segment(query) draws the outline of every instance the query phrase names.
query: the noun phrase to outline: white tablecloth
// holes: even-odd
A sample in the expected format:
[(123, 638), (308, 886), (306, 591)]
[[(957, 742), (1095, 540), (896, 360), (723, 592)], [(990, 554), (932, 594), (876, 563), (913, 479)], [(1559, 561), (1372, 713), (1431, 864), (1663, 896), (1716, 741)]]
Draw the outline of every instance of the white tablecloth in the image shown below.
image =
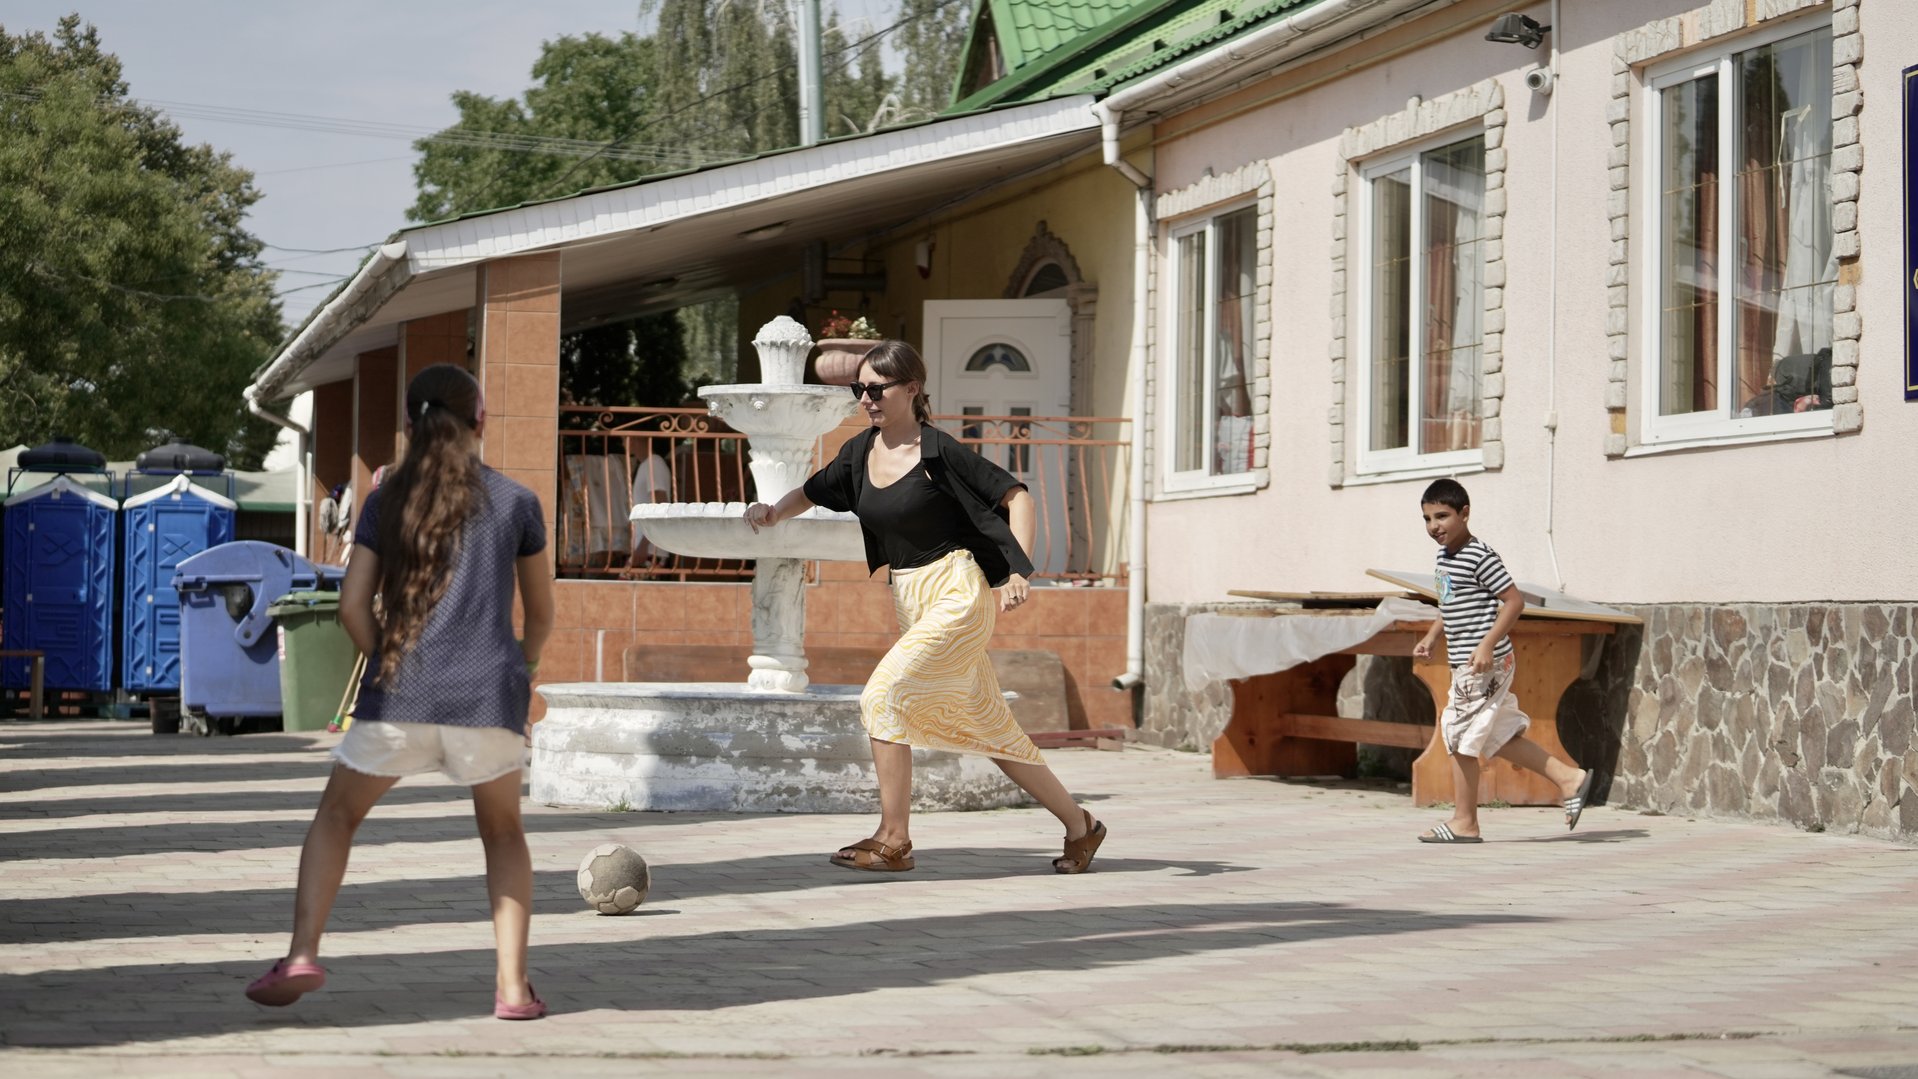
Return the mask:
[(1403, 598), (1385, 598), (1374, 611), (1366, 614), (1291, 614), (1266, 617), (1206, 613), (1190, 615), (1186, 620), (1183, 667), (1187, 687), (1195, 693), (1214, 681), (1247, 677), (1280, 671), (1359, 644), (1399, 620), (1428, 620), (1438, 615), (1436, 606)]

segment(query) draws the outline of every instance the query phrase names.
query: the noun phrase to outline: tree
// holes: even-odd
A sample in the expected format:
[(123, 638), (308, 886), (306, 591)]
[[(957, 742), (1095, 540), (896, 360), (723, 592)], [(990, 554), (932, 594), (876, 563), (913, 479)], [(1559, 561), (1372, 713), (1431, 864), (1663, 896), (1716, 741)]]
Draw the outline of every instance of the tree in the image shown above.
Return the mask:
[[(420, 193), (408, 216), (423, 221), (532, 201), (793, 146), (798, 142), (795, 19), (786, 0), (643, 0), (640, 17), (655, 19), (652, 36), (585, 34), (546, 42), (523, 100), (459, 92), (452, 97), (461, 119), (441, 135), (461, 135), (460, 141), (421, 140), (415, 174)], [(850, 36), (832, 11), (822, 32), (823, 86), (827, 136), (860, 134), (901, 118), (902, 100), (922, 119), (948, 105), (968, 8), (963, 0), (904, 0), (906, 76), (899, 84), (884, 71), (880, 41)], [(676, 332), (656, 317), (632, 344), (630, 322), (570, 335), (562, 343), (562, 382), (581, 404), (614, 405), (675, 403), (685, 395), (647, 399), (623, 395), (671, 390), (672, 381), (610, 368), (673, 362), (681, 385), (732, 377), (738, 343), (736, 299), (726, 297), (675, 312)], [(573, 139), (599, 148), (581, 155), (530, 150), (527, 137)], [(672, 343), (655, 348), (646, 342), (655, 337)]]
[(118, 59), (102, 50), (96, 29), (69, 15), (52, 34), (9, 35), (0, 27), (0, 224), (0, 407), (0, 444), (37, 443), (63, 433), (110, 456), (124, 459), (174, 434), (225, 453), (236, 467), (257, 467), (278, 432), (244, 412), (242, 390), (284, 332), (272, 274), (259, 260), (263, 245), (243, 227), (244, 212), (258, 199), (251, 174), (208, 145), (189, 145), (163, 114), (130, 101)]
[(651, 92), (654, 42), (628, 32), (613, 38), (593, 33), (546, 42), (531, 72), (535, 81), (522, 102), (459, 91), (452, 96), (460, 119), (443, 134), (495, 135), (501, 138), (458, 143), (428, 140), (415, 144), (420, 156), (414, 168), (419, 194), (408, 215), (414, 221), (429, 221), (631, 180), (689, 161), (690, 156), (662, 147), (652, 156), (639, 141), (621, 148), (627, 152), (586, 157), (526, 151), (510, 141), (511, 137), (532, 135), (603, 144), (644, 130), (654, 117), (655, 99)]
[(825, 103), (825, 133), (827, 137), (866, 133), (883, 126), (896, 109), (893, 81), (883, 68), (883, 43), (869, 27), (850, 34), (834, 11), (827, 16), (821, 35), (822, 65), (822, 97)]
[(968, 31), (970, 6), (965, 0), (901, 0), (897, 44), (904, 61), (897, 91), (903, 120), (919, 120), (938, 114), (953, 104), (958, 62), (965, 45)]

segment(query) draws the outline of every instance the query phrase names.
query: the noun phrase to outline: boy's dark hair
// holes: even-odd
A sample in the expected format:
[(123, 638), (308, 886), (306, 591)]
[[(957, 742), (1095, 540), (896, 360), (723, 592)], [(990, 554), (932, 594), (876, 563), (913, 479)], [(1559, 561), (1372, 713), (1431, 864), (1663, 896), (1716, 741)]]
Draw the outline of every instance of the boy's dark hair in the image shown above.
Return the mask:
[(1456, 511), (1461, 511), (1471, 504), (1469, 496), (1462, 484), (1450, 478), (1442, 478), (1434, 481), (1426, 488), (1421, 498), (1421, 504), (1442, 504)]

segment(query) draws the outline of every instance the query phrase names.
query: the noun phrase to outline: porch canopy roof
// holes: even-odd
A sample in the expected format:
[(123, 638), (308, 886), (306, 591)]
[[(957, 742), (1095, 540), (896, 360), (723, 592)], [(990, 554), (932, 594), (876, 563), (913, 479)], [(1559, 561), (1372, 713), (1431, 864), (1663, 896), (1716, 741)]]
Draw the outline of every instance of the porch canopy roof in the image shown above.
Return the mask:
[(397, 343), (401, 323), (473, 306), (478, 265), (491, 259), (562, 250), (562, 331), (679, 307), (796, 272), (808, 242), (837, 243), (899, 227), (939, 207), (1097, 146), (1100, 127), (1091, 96), (1074, 96), (960, 115), (524, 205), (404, 229), (372, 255), (257, 371), (246, 395), (254, 402), (270, 401), (353, 376), (357, 354)]

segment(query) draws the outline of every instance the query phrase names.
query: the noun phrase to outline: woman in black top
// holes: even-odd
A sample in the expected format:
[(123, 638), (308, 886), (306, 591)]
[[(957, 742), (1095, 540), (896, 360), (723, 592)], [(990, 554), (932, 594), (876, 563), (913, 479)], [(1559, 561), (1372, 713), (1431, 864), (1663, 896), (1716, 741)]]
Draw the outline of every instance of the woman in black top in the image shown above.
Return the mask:
[(835, 459), (773, 505), (754, 503), (745, 516), (756, 531), (818, 505), (860, 517), (870, 570), (888, 566), (902, 633), (867, 683), (860, 701), (880, 787), (881, 821), (873, 836), (837, 851), (833, 864), (863, 870), (904, 871), (915, 865), (908, 831), (912, 746), (987, 754), (1012, 779), (1055, 815), (1066, 828), (1065, 853), (1052, 863), (1060, 874), (1086, 871), (1107, 830), (1074, 800), (1012, 717), (986, 654), (997, 611), (1012, 611), (1027, 601), (1035, 518), (1032, 496), (1023, 484), (931, 424), (924, 363), (910, 344), (884, 341), (868, 354), (852, 387), (873, 426), (847, 442)]

